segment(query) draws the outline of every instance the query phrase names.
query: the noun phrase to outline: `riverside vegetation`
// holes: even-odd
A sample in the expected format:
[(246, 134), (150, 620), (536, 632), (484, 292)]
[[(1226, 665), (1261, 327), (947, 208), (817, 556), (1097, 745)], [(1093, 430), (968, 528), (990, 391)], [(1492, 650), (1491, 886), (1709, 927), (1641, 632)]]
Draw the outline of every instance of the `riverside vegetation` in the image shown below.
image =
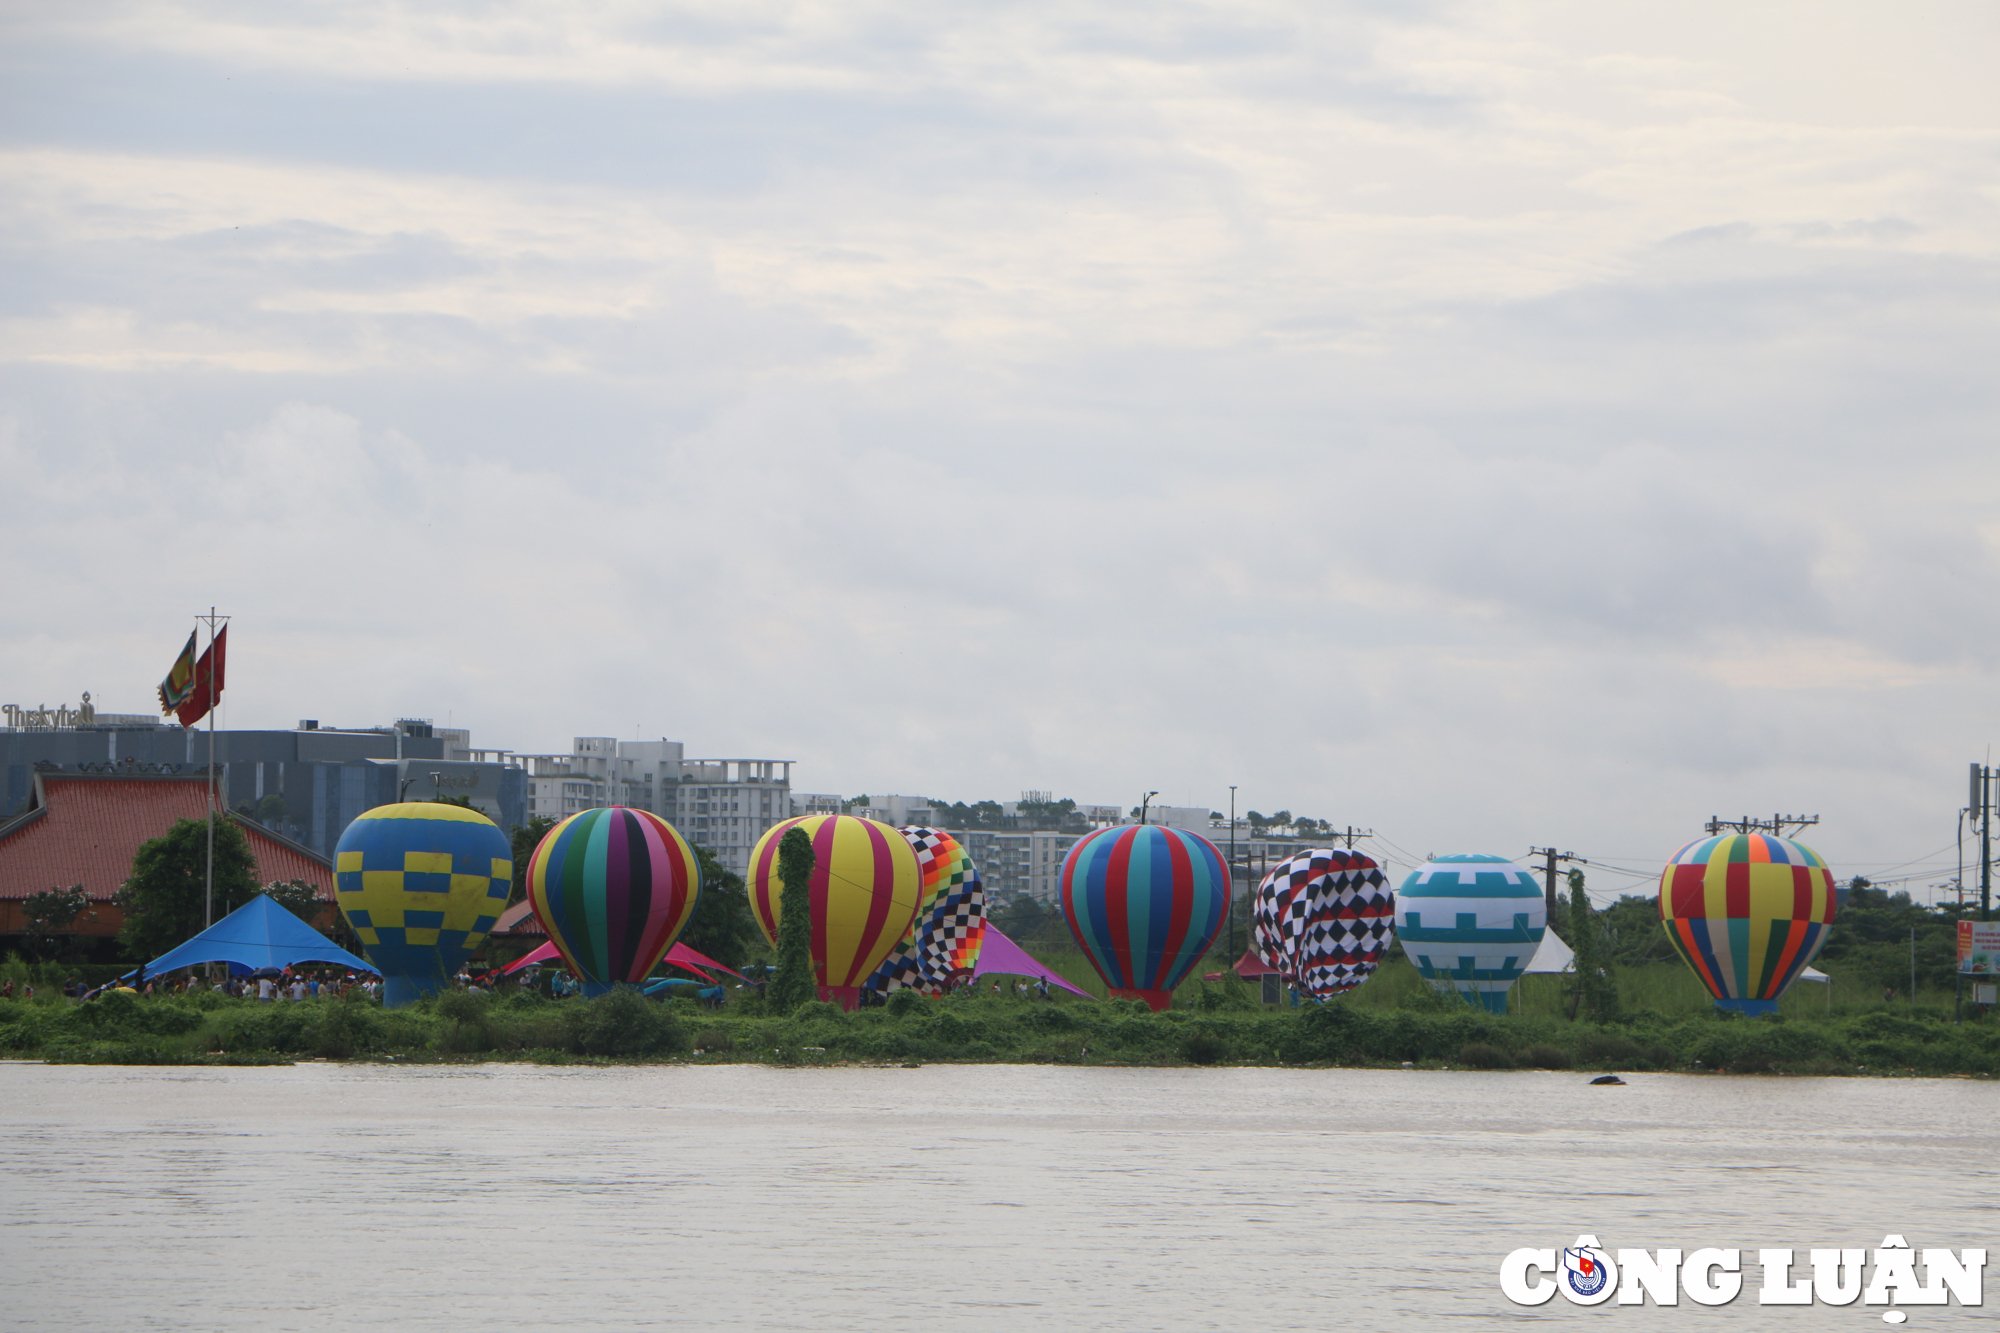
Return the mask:
[[(1957, 1022), (1952, 931), (1956, 915), (1853, 880), (1821, 965), (1836, 975), (1832, 984), (1794, 983), (1773, 1018), (1722, 1014), (1666, 941), (1653, 900), (1635, 895), (1593, 912), (1576, 876), (1560, 930), (1579, 955), (1577, 976), (1526, 976), (1513, 988), (1509, 1015), (1491, 1015), (1427, 985), (1393, 943), (1386, 964), (1360, 988), (1327, 1004), (1267, 1006), (1226, 968), (1250, 927), (1242, 898), (1230, 933), (1160, 1015), (1133, 1001), (1110, 1001), (1056, 913), (1021, 898), (995, 918), (1008, 934), (1098, 999), (1042, 998), (983, 988), (934, 1000), (899, 992), (886, 1005), (849, 1014), (819, 1001), (779, 1005), (745, 988), (720, 1012), (622, 990), (598, 1000), (551, 1000), (534, 993), (455, 991), (392, 1012), (359, 996), (266, 1004), (209, 993), (148, 998), (113, 992), (81, 1005), (60, 996), (63, 978), (102, 981), (122, 970), (113, 965), (0, 962), (17, 995), (33, 981), (37, 999), (0, 1001), (0, 1057), (115, 1063), (281, 1063), (299, 1059), (767, 1062), (1023, 1062), (1089, 1065), (1325, 1065), (1800, 1073), (2000, 1076), (2000, 1024), (1968, 1008)], [(704, 878), (718, 881), (698, 913), (697, 947), (730, 963), (763, 963), (775, 955), (761, 947), (740, 882), (705, 857)]]
[(1173, 1010), (1155, 1015), (1136, 1002), (1026, 997), (991, 990), (936, 999), (900, 992), (885, 1005), (849, 1013), (817, 1000), (778, 1016), (747, 990), (725, 1011), (705, 1010), (685, 1000), (652, 1001), (626, 989), (596, 1000), (552, 1000), (533, 993), (451, 992), (393, 1011), (360, 997), (260, 1004), (211, 992), (182, 997), (143, 997), (113, 992), (83, 1005), (57, 997), (0, 1002), (0, 1056), (65, 1062), (168, 1064), (263, 1064), (305, 1059), (447, 1061), (451, 1060), (757, 1062), (773, 1064), (999, 1062), (1093, 1065), (1417, 1066), (1430, 1068), (1720, 1071), (1730, 1073), (2000, 1075), (2000, 1024), (1953, 1021), (1950, 1005), (1867, 1000), (1835, 1007), (1827, 997), (1790, 995), (1780, 1016), (1751, 1019), (1717, 1013), (1664, 976), (1620, 976), (1628, 1016), (1610, 1023), (1570, 1020), (1561, 978), (1529, 978), (1517, 988), (1517, 1013), (1495, 1016), (1433, 991), (1400, 960), (1352, 995), (1324, 1005), (1267, 1006), (1235, 978), (1183, 985)]

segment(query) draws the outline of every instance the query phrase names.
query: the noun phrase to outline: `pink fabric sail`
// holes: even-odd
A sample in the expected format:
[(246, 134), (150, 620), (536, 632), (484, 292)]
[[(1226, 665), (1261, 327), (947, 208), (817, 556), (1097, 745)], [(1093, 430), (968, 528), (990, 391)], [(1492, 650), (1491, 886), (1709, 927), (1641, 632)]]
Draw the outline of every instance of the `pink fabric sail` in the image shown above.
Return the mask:
[(983, 946), (974, 971), (975, 978), (997, 973), (1044, 979), (1050, 984), (1086, 998), (1094, 998), (1087, 992), (1042, 965), (989, 921), (986, 925)]
[[(712, 980), (705, 974), (709, 971), (719, 971), (746, 981), (741, 973), (684, 944), (676, 943), (667, 953), (662, 961)], [(524, 968), (539, 964), (562, 964), (560, 950), (551, 942), (546, 943), (501, 969), (501, 975), (510, 975)]]

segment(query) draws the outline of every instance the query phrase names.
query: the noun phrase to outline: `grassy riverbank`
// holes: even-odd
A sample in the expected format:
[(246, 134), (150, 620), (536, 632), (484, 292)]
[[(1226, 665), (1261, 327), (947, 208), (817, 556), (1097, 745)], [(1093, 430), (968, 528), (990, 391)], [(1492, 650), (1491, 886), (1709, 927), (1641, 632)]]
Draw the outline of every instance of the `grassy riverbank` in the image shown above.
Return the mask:
[(393, 1012), (360, 998), (264, 1004), (211, 994), (185, 998), (141, 998), (117, 993), (80, 1005), (58, 998), (0, 1003), (0, 1056), (56, 1061), (155, 1064), (285, 1062), (299, 1059), (762, 1062), (771, 1064), (1001, 1062), (1089, 1065), (1335, 1065), (1764, 1073), (2000, 1075), (2000, 1024), (1953, 1023), (1948, 1011), (1904, 1004), (1847, 1012), (1795, 1012), (1757, 1021), (1701, 1010), (1687, 1014), (1651, 1012), (1614, 1026), (1572, 1022), (1554, 1013), (1484, 1014), (1422, 988), (1387, 987), (1361, 1004), (1369, 986), (1346, 1001), (1297, 1009), (1259, 1006), (1248, 987), (1231, 981), (1202, 987), (1171, 1011), (1155, 1015), (1135, 1003), (1036, 999), (986, 993), (931, 1001), (905, 993), (888, 1006), (850, 1014), (820, 1003), (783, 1017), (761, 1014), (754, 1001), (720, 1012), (623, 993), (593, 1001), (554, 1001), (531, 995), (450, 994)]

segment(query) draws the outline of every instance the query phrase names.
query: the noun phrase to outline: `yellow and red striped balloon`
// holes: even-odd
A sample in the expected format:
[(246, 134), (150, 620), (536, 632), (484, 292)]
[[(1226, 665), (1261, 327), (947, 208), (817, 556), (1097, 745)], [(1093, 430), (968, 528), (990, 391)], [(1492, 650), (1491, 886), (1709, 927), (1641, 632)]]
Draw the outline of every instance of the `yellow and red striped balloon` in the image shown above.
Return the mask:
[(911, 928), (918, 909), (923, 882), (915, 851), (898, 829), (883, 823), (847, 815), (818, 815), (785, 820), (765, 832), (752, 851), (748, 888), (754, 917), (767, 939), (776, 944), (782, 888), (778, 875), (778, 849), (783, 836), (795, 827), (805, 832), (814, 848), (814, 866), (810, 883), (812, 921), (812, 961), (821, 996), (852, 1008), (858, 1001), (860, 986)]

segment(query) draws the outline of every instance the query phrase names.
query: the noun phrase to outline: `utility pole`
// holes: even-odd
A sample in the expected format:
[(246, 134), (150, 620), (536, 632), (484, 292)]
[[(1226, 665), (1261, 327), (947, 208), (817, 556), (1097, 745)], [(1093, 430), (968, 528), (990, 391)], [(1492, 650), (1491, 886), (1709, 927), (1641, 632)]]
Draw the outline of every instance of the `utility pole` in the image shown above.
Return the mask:
[(1725, 831), (1744, 833), (1766, 832), (1781, 837), (1788, 837), (1820, 822), (1819, 816), (1775, 814), (1768, 820), (1747, 816), (1739, 820), (1725, 820), (1713, 816), (1704, 826), (1708, 836), (1715, 836)]
[(1970, 794), (1973, 817), (1980, 825), (1980, 857), (1979, 874), (1980, 896), (1980, 920), (1991, 920), (1992, 820), (1993, 809), (1992, 784), (2000, 772), (1976, 761), (1970, 767)]
[(1548, 923), (1551, 929), (1558, 918), (1558, 905), (1556, 885), (1557, 866), (1559, 862), (1569, 862), (1579, 865), (1588, 865), (1588, 861), (1571, 852), (1558, 852), (1554, 846), (1529, 848), (1528, 856), (1544, 858), (1545, 902)]
[(1357, 830), (1350, 823), (1343, 832), (1336, 832), (1332, 836), (1343, 840), (1347, 849), (1351, 851), (1355, 848), (1356, 841), (1361, 838), (1370, 838), (1375, 836), (1372, 829)]

